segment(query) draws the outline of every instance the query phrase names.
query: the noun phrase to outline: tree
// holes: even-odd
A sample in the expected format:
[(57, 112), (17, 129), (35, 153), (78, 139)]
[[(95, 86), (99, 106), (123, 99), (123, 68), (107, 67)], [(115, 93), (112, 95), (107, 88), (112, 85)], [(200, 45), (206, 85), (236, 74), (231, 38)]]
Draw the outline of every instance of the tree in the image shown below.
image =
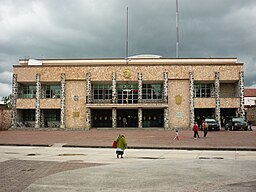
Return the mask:
[(7, 109), (11, 109), (13, 105), (13, 104), (12, 100), (13, 102), (12, 95), (11, 93), (9, 96), (4, 96), (2, 99), (3, 102), (4, 100), (4, 104), (9, 108)]

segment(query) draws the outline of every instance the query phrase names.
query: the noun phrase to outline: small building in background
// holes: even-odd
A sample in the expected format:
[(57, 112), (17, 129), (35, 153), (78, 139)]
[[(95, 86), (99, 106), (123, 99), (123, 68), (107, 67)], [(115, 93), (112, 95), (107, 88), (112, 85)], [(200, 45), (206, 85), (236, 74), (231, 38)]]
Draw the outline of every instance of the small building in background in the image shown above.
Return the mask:
[(256, 125), (256, 88), (248, 88), (246, 87), (244, 91), (244, 96), (245, 102), (244, 104), (246, 112), (246, 119), (252, 122), (253, 125)]

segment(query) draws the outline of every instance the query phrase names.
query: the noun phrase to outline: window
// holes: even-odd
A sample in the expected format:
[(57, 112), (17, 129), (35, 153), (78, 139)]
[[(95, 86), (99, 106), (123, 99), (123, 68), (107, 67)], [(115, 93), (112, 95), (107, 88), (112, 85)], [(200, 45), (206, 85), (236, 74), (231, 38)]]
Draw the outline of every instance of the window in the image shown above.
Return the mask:
[(194, 87), (194, 97), (211, 97), (211, 84), (195, 84)]
[(44, 112), (45, 118), (44, 116), (45, 120), (45, 121), (49, 122), (56, 121), (60, 121), (60, 110), (45, 110)]
[(35, 110), (29, 109), (25, 110), (24, 111), (22, 114), (23, 116), (23, 121), (35, 121)]
[(106, 84), (97, 84), (93, 85), (93, 90), (94, 100), (108, 100), (112, 99), (112, 85)]
[(21, 84), (19, 90), (19, 92), (18, 97), (21, 98), (36, 98), (36, 85), (27, 85)]
[(138, 103), (138, 85), (136, 84), (119, 84), (117, 85), (117, 89), (118, 103), (121, 104), (131, 104)]
[(158, 99), (162, 99), (162, 94), (163, 88), (162, 84), (143, 84), (142, 87), (142, 99), (153, 100)]
[(42, 97), (45, 98), (60, 98), (61, 94), (61, 86), (59, 85), (43, 85), (42, 90)]

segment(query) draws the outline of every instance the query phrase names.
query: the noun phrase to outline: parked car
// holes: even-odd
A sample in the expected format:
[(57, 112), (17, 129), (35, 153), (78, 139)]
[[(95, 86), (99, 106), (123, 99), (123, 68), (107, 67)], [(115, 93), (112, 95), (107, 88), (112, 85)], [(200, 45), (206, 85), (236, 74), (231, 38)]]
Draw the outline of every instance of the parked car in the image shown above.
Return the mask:
[(248, 129), (248, 125), (246, 121), (243, 120), (245, 119), (238, 117), (234, 117), (232, 118), (227, 118), (226, 120), (225, 129), (228, 130), (243, 130), (247, 131)]
[(215, 130), (219, 131), (220, 130), (220, 126), (216, 121), (215, 119), (207, 118), (204, 120), (207, 122), (208, 126), (208, 130)]

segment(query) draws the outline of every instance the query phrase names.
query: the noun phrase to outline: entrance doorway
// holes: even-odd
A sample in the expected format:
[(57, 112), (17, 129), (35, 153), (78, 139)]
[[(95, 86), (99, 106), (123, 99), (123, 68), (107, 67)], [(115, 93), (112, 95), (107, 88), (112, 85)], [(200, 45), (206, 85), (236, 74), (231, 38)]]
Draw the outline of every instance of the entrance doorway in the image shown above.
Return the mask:
[(138, 110), (136, 109), (117, 109), (117, 127), (138, 127)]
[(92, 109), (92, 119), (91, 117), (92, 123), (92, 127), (112, 127), (112, 110), (110, 109)]
[(142, 114), (142, 127), (164, 127), (164, 109), (143, 109)]

